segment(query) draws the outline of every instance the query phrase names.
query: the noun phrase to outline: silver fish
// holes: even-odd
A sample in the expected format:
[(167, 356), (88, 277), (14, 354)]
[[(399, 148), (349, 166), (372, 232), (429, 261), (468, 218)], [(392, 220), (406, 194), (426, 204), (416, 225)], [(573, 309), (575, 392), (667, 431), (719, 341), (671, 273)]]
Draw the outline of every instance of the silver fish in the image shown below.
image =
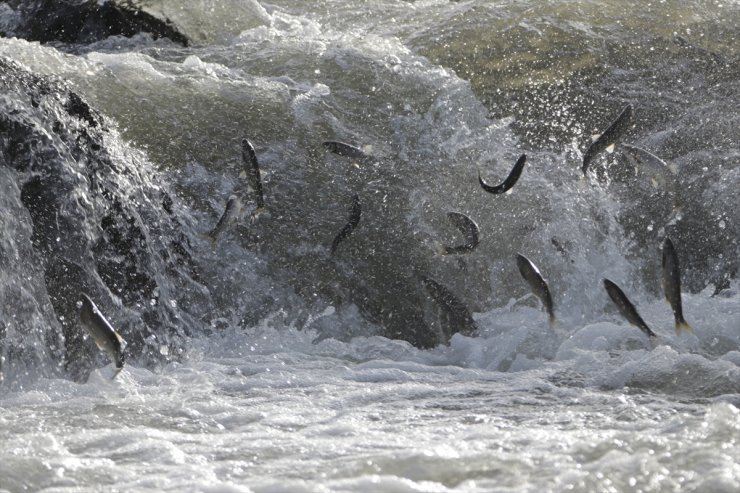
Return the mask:
[(325, 141), (322, 143), (325, 148), (331, 152), (341, 156), (359, 160), (367, 160), (371, 157), (360, 148), (352, 145), (337, 141)]
[(459, 254), (471, 252), (479, 245), (479, 227), (472, 219), (462, 213), (454, 212), (448, 212), (448, 218), (453, 224), (463, 235), (465, 239), (465, 243), (460, 245), (450, 246), (444, 246), (442, 252), (444, 255), (453, 254)]
[(518, 253), (516, 255), (518, 269), (523, 278), (527, 281), (532, 291), (542, 302), (549, 316), (549, 322), (552, 327), (555, 324), (556, 320), (551, 294), (546, 281), (542, 276), (538, 268), (528, 258)]
[(354, 194), (352, 198), (352, 206), (347, 224), (342, 229), (336, 236), (333, 241), (330, 249), (332, 256), (336, 251), (338, 245), (352, 233), (359, 223), (361, 216), (361, 205), (358, 194)]
[(232, 194), (228, 199), (224, 212), (216, 225), (211, 232), (208, 233), (208, 236), (213, 245), (217, 240), (219, 235), (229, 227), (234, 222), (238, 219), (242, 206), (241, 199), (236, 195)]
[(617, 118), (607, 127), (607, 129), (592, 142), (584, 154), (583, 159), (582, 171), (585, 176), (592, 159), (601, 152), (612, 147), (627, 129), (631, 125), (632, 110), (632, 106), (628, 104), (621, 112)]
[(666, 237), (663, 244), (662, 255), (662, 284), (666, 299), (671, 306), (675, 320), (675, 329), (677, 334), (683, 331), (692, 331), (690, 325), (685, 321), (682, 309), (680, 271), (678, 257), (672, 242), (669, 237)]
[(458, 332), (466, 336), (471, 336), (477, 331), (477, 327), (468, 308), (444, 286), (430, 278), (424, 277), (421, 282), (429, 294), (439, 307), (441, 311), (442, 341), (444, 344), (448, 344), (451, 337)]
[(264, 210), (265, 206), (260, 170), (255, 150), (251, 143), (246, 139), (242, 139), (242, 160), (245, 166), (245, 171), (249, 184), (256, 196), (257, 211)]
[(102, 314), (88, 295), (82, 293), (83, 298), (80, 313), (80, 320), (83, 326), (94, 340), (98, 348), (108, 353), (115, 363), (116, 368), (119, 370), (123, 367), (125, 358), (124, 353), (125, 342), (122, 337), (118, 334)]
[(668, 164), (664, 161), (654, 154), (642, 148), (626, 144), (622, 144), (620, 147), (622, 154), (626, 156), (638, 172), (642, 173), (651, 179), (653, 185), (662, 187), (666, 191), (676, 194), (678, 190), (677, 172), (676, 167)]
[(515, 185), (519, 178), (526, 162), (526, 155), (522, 154), (517, 161), (507, 177), (500, 185), (494, 186), (489, 185), (484, 182), (479, 171), (479, 183), (486, 192), (494, 194), (502, 194), (508, 191)]
[(617, 307), (619, 311), (626, 320), (640, 329), (653, 340), (658, 336), (650, 329), (641, 317), (634, 306), (620, 288), (613, 282), (608, 279), (604, 279), (603, 282), (606, 290), (610, 297)]

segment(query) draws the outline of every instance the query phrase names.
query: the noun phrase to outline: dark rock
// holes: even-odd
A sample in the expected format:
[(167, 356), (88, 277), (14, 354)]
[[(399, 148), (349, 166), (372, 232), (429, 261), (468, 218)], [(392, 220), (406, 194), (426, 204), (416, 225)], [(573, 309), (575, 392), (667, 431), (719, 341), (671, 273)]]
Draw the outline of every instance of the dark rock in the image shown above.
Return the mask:
[(100, 5), (97, 0), (10, 0), (5, 2), (19, 13), (21, 19), (13, 34), (18, 37), (43, 43), (56, 42), (82, 44), (98, 41), (114, 35), (129, 37), (139, 33), (149, 33), (155, 38), (168, 38), (177, 43), (187, 46), (189, 42), (187, 37), (183, 34), (167, 19), (160, 19), (136, 7), (130, 2), (108, 0)]
[(197, 281), (197, 273), (178, 204), (165, 189), (144, 157), (121, 142), (104, 118), (69, 88), (65, 82), (28, 73), (13, 62), (0, 57), (0, 176), (4, 198), (0, 202), (0, 223), (6, 236), (0, 243), (0, 263), (5, 277), (0, 288), (16, 294), (24, 303), (2, 301), (0, 316), (5, 324), (0, 348), (7, 359), (16, 353), (15, 361), (6, 361), (5, 369), (20, 361), (32, 361), (26, 353), (36, 351), (38, 361), (52, 360), (64, 365), (70, 374), (81, 379), (95, 358), (100, 358), (95, 367), (109, 362), (85, 339), (78, 321), (78, 302), (81, 291), (90, 295), (128, 343), (128, 360), (152, 365), (178, 353), (182, 336), (192, 332), (197, 315), (183, 311), (179, 302), (191, 295), (204, 298), (197, 303), (182, 304), (210, 309), (207, 292)]
[(81, 119), (87, 122), (92, 127), (97, 127), (99, 123), (97, 118), (93, 114), (92, 110), (76, 93), (70, 92), (68, 96), (68, 100), (64, 107), (70, 115)]

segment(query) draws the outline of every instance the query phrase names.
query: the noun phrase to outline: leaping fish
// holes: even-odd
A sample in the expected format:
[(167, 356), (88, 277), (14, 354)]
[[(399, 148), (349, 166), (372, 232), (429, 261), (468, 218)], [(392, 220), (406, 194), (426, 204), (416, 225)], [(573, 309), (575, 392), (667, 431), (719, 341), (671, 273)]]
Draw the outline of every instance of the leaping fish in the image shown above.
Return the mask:
[(108, 353), (115, 363), (117, 371), (116, 374), (123, 368), (125, 358), (124, 353), (124, 349), (126, 344), (122, 337), (117, 333), (88, 295), (82, 293), (83, 298), (80, 313), (80, 320), (82, 325), (93, 339), (99, 349)]
[(637, 171), (641, 172), (650, 178), (654, 187), (660, 185), (662, 188), (675, 194), (678, 188), (676, 176), (677, 172), (675, 165), (670, 165), (654, 154), (642, 148), (633, 145), (623, 144), (620, 148), (622, 152), (628, 159)]
[(448, 344), (451, 337), (458, 332), (466, 336), (471, 336), (477, 331), (477, 327), (468, 308), (444, 286), (430, 278), (424, 277), (421, 282), (429, 294), (439, 307), (441, 311), (442, 341), (444, 344)]
[(462, 213), (454, 212), (448, 212), (447, 215), (449, 219), (453, 224), (463, 235), (466, 243), (453, 246), (444, 246), (441, 253), (445, 255), (454, 254), (464, 254), (472, 251), (479, 245), (479, 227), (472, 219)]
[(527, 281), (532, 291), (542, 302), (549, 316), (549, 322), (552, 327), (555, 324), (556, 320), (552, 298), (546, 281), (542, 276), (538, 268), (528, 258), (518, 253), (516, 255), (518, 269), (523, 278)]
[(619, 311), (626, 320), (639, 328), (654, 341), (657, 336), (647, 325), (641, 317), (634, 306), (620, 288), (613, 282), (608, 279), (604, 279), (603, 282), (606, 290), (610, 297), (617, 307)]
[(349, 144), (337, 141), (325, 141), (322, 143), (325, 148), (331, 152), (341, 156), (359, 160), (368, 160), (370, 157), (363, 149)]
[(678, 257), (672, 242), (669, 237), (666, 237), (663, 244), (662, 255), (662, 284), (666, 299), (669, 303), (674, 314), (675, 322), (675, 329), (677, 334), (683, 331), (692, 331), (690, 325), (685, 321), (682, 309), (680, 271)]
[(526, 162), (526, 154), (522, 154), (517, 161), (506, 179), (499, 185), (493, 186), (486, 184), (482, 178), (479, 169), (479, 183), (486, 192), (494, 194), (502, 194), (508, 191), (515, 185), (519, 178)]
[(621, 112), (617, 118), (610, 124), (604, 132), (595, 138), (586, 151), (583, 157), (582, 171), (585, 176), (592, 159), (601, 152), (605, 150), (611, 153), (617, 141), (631, 124), (632, 110), (632, 106), (628, 104)]
[(359, 223), (361, 215), (361, 203), (358, 194), (354, 194), (352, 198), (352, 208), (347, 223), (336, 236), (333, 241), (330, 249), (332, 256), (336, 251), (338, 245), (352, 233)]
[(245, 171), (249, 184), (256, 196), (256, 203), (257, 207), (253, 214), (255, 216), (265, 209), (265, 205), (261, 178), (261, 174), (257, 158), (256, 153), (254, 148), (248, 139), (242, 139), (242, 160), (245, 166)]
[(233, 193), (228, 199), (225, 210), (214, 228), (207, 235), (212, 244), (215, 245), (219, 235), (238, 219), (238, 217), (241, 211), (242, 205), (240, 198)]

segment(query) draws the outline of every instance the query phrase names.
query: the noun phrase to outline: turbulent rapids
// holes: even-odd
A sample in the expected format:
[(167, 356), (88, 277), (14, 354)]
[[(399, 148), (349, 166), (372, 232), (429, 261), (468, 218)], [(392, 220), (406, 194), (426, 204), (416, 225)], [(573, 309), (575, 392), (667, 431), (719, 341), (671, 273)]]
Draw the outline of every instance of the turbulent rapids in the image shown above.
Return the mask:
[[(256, 0), (0, 1), (0, 269), (0, 435), (22, 462), (0, 467), (0, 490), (114, 485), (119, 489), (202, 489), (209, 484), (260, 491), (326, 491), (491, 491), (495, 488), (610, 491), (608, 484), (573, 471), (603, 460), (598, 470), (613, 468), (617, 491), (673, 470), (675, 488), (733, 491), (740, 481), (736, 464), (711, 483), (695, 477), (702, 467), (685, 456), (691, 438), (661, 427), (653, 439), (667, 438), (679, 458), (629, 465), (578, 451), (590, 438), (568, 433), (585, 425), (599, 435), (624, 418), (636, 425), (621, 438), (603, 435), (603, 449), (621, 452), (618, 439), (644, 460), (638, 438), (664, 414), (689, 428), (713, 429), (698, 440), (709, 461), (724, 465), (737, 450), (740, 383), (740, 194), (740, 54), (736, 43), (740, 10), (735, 4), (699, 8), (699, 3), (581, 2), (399, 1), (260, 2)], [(37, 469), (29, 443), (49, 444), (51, 471), (35, 483), (17, 472)], [(108, 449), (73, 421), (78, 411), (121, 445)], [(34, 430), (24, 408), (55, 422), (47, 433), (9, 431), (15, 422)], [(545, 476), (515, 484), (501, 475), (511, 460), (520, 475), (543, 463)], [(548, 442), (553, 425), (574, 448), (547, 458)], [(435, 429), (474, 425), (480, 433), (450, 432), (456, 439), (432, 446)], [(191, 481), (171, 482), (196, 455), (200, 463)], [(328, 462), (291, 469), (305, 455), (297, 445)], [(121, 477), (103, 480), (92, 470), (122, 468)], [(195, 435), (191, 450), (174, 433), (182, 427)], [(137, 462), (154, 463), (138, 483)], [(514, 442), (524, 447), (524, 463), (514, 456)], [(491, 425), (511, 435), (498, 443)], [(388, 438), (410, 432), (409, 445)], [(572, 421), (547, 414), (551, 404)], [(138, 432), (117, 432), (115, 420)], [(109, 407), (113, 422), (96, 421)], [(63, 441), (65, 426), (80, 434)], [(358, 439), (367, 427), (371, 444)], [(322, 425), (320, 412), (336, 417)], [(582, 416), (568, 406), (584, 405)]]

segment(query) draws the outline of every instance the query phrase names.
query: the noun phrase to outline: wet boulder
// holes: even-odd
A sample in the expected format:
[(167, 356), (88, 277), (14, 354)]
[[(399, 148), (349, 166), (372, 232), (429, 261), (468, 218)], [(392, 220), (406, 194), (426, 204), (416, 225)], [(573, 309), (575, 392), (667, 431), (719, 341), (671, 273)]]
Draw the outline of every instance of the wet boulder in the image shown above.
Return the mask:
[(17, 25), (10, 34), (33, 41), (38, 41), (42, 43), (57, 42), (72, 44), (85, 44), (101, 40), (114, 35), (130, 37), (139, 33), (148, 33), (155, 38), (167, 38), (184, 46), (188, 46), (188, 38), (183, 34), (167, 19), (162, 19), (128, 1), (66, 0), (10, 0), (0, 3), (8, 6), (16, 12)]
[(144, 154), (124, 143), (109, 120), (92, 108), (62, 80), (34, 75), (8, 59), (0, 58), (0, 173), (3, 195), (0, 205), (0, 224), (3, 228), (0, 257), (2, 271), (0, 317), (3, 322), (0, 346), (6, 370), (15, 363), (47, 362), (43, 373), (60, 371), (81, 378), (90, 367), (109, 363), (84, 336), (78, 317), (80, 292), (89, 294), (127, 342), (128, 359), (147, 364), (164, 361), (178, 353), (183, 337), (194, 331), (202, 311), (210, 308), (207, 290), (200, 283), (190, 244), (186, 215)]

